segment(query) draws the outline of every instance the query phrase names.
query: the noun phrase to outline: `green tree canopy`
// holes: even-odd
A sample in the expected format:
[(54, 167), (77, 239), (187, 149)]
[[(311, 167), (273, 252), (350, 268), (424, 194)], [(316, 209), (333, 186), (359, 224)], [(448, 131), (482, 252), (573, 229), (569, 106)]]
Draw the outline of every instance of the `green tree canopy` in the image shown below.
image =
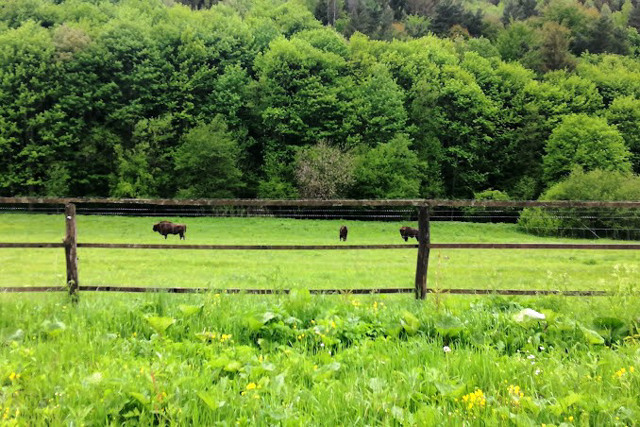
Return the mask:
[(546, 145), (546, 153), (544, 157), (544, 174), (546, 182), (553, 183), (566, 176), (577, 167), (582, 168), (585, 172), (598, 169), (612, 171), (629, 172), (632, 168), (629, 160), (630, 154), (619, 131), (615, 127), (608, 124), (605, 118), (597, 117), (592, 117), (585, 114), (567, 115), (553, 131)]
[(355, 181), (351, 190), (352, 197), (361, 198), (417, 198), (420, 193), (421, 176), (425, 173), (420, 170), (421, 166), (416, 153), (410, 149), (410, 141), (406, 135), (398, 134), (388, 142), (379, 144), (376, 148), (364, 149), (364, 152), (356, 157), (354, 176)]
[(631, 153), (631, 158), (633, 169), (635, 173), (640, 173), (640, 100), (633, 97), (621, 97), (614, 100), (609, 107), (606, 116), (609, 123), (616, 126)]
[(237, 164), (239, 153), (238, 144), (229, 132), (222, 116), (216, 116), (210, 123), (203, 125), (198, 125), (185, 135), (183, 144), (177, 150), (175, 156), (175, 163), (179, 181), (179, 189), (178, 196), (186, 198), (216, 198), (233, 197), (241, 186), (241, 173)]

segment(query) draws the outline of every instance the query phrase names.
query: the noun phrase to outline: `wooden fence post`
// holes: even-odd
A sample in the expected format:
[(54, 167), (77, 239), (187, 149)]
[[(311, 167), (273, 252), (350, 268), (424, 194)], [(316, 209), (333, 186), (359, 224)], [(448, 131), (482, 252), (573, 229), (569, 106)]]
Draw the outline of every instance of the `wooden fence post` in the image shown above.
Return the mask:
[(69, 294), (75, 302), (78, 298), (78, 279), (77, 256), (76, 220), (76, 206), (71, 203), (65, 204), (65, 214), (66, 232), (64, 241), (66, 260), (67, 285), (69, 290)]
[(419, 209), (419, 219), (418, 217), (419, 226), (418, 241), (419, 241), (416, 270), (415, 283), (415, 295), (416, 299), (425, 299), (427, 294), (427, 276), (429, 256), (430, 251), (428, 246), (430, 242), (430, 233), (429, 210), (429, 206), (421, 206)]

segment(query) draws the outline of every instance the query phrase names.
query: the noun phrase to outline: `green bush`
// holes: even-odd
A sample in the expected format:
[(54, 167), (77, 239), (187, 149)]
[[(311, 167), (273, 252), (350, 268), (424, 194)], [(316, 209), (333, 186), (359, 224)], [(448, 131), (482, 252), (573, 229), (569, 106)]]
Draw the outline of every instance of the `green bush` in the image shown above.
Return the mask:
[[(640, 239), (640, 210), (624, 208), (528, 208), (523, 210), (518, 222), (519, 226), (526, 232), (537, 235), (589, 238), (607, 238), (633, 240)], [(586, 173), (577, 169), (566, 179), (556, 184), (541, 195), (540, 200), (611, 201), (640, 200), (640, 176), (620, 172), (596, 170)]]
[[(546, 146), (546, 154), (543, 159), (544, 180), (548, 184), (555, 183), (570, 173), (577, 166), (589, 171), (598, 169), (612, 171), (631, 172), (630, 153), (623, 138), (617, 128), (608, 124), (606, 119), (601, 117), (592, 117), (585, 114), (572, 114), (564, 117), (562, 121), (552, 132)], [(586, 195), (591, 195), (587, 191)]]

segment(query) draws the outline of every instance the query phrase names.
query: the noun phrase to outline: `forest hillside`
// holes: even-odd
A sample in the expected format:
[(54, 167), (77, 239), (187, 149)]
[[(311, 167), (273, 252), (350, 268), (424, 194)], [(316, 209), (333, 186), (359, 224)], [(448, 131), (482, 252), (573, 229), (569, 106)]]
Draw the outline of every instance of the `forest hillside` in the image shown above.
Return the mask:
[(640, 6), (633, 1), (515, 0), (222, 0), (164, 0), (4, 0), (0, 10), (0, 196), (29, 195), (141, 197), (386, 198), (446, 197), (471, 198), (492, 189), (503, 197), (531, 200), (575, 171), (606, 171), (630, 175), (640, 170)]

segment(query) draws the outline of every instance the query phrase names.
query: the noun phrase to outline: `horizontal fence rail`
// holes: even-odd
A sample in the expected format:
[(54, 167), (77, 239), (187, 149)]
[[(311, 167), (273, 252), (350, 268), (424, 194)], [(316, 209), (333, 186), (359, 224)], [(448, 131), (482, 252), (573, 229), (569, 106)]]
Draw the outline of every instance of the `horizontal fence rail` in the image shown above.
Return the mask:
[[(93, 285), (91, 286), (79, 286), (78, 291), (111, 292), (138, 293), (179, 293), (183, 294), (204, 293), (251, 294), (291, 294), (291, 289), (273, 289), (229, 288), (220, 289), (196, 287), (145, 287), (123, 286), (106, 286)], [(614, 295), (613, 292), (598, 290), (581, 290), (575, 291), (557, 290), (495, 289), (466, 289), (462, 288), (448, 289), (437, 289), (429, 288), (427, 292), (433, 294), (478, 295), (542, 296), (547, 295), (576, 296), (605, 296)], [(416, 292), (414, 288), (363, 288), (329, 289), (308, 289), (309, 294), (340, 294), (347, 295), (352, 294), (356, 295), (369, 294), (408, 294)], [(12, 286), (10, 287), (0, 287), (0, 293), (61, 292), (69, 290), (66, 286), (35, 287), (26, 287)]]
[[(77, 248), (131, 249), (176, 249), (199, 250), (365, 250), (388, 249), (417, 249), (419, 244), (390, 244), (368, 245), (201, 245), (179, 244), (138, 244), (116, 243), (78, 243)], [(430, 249), (542, 249), (561, 250), (565, 249), (594, 250), (640, 250), (640, 244), (606, 244), (540, 243), (430, 243), (425, 246)], [(0, 248), (59, 248), (64, 247), (64, 243), (0, 243)]]
[[(566, 209), (640, 209), (640, 201), (601, 202), (597, 201), (494, 201), (419, 199), (397, 200), (308, 200), (206, 199), (184, 200), (160, 199), (60, 198), (0, 197), (0, 205), (13, 209), (17, 206), (27, 206), (28, 210), (45, 211), (54, 205), (57, 213), (62, 206), (65, 212), (66, 234), (62, 242), (0, 242), (0, 248), (64, 248), (67, 271), (67, 286), (52, 286), (24, 287), (16, 286), (0, 287), (0, 293), (68, 291), (75, 299), (78, 291), (143, 293), (150, 292), (183, 293), (197, 293), (210, 292), (240, 294), (289, 294), (291, 289), (244, 289), (240, 288), (216, 289), (197, 287), (152, 287), (97, 285), (79, 287), (77, 267), (77, 249), (112, 249), (219, 250), (369, 250), (418, 249), (414, 288), (310, 289), (311, 294), (398, 294), (415, 293), (416, 298), (423, 299), (430, 293), (469, 295), (552, 295), (575, 296), (606, 296), (614, 293), (600, 290), (567, 291), (553, 290), (506, 289), (428, 289), (426, 281), (430, 249), (472, 249), (617, 250), (640, 250), (640, 244), (542, 243), (431, 243), (430, 220), (456, 220), (458, 213), (454, 212), (457, 208), (505, 208), (502, 212), (515, 212), (514, 208), (532, 207)], [(247, 214), (276, 215), (279, 211), (270, 211), (266, 208), (290, 207), (287, 215), (294, 215), (296, 208), (351, 207), (355, 209), (370, 208), (390, 208), (376, 211), (381, 218), (407, 219), (409, 215), (417, 213), (418, 223), (417, 244), (325, 245), (214, 245), (111, 243), (78, 243), (76, 237), (76, 204), (87, 213), (98, 212), (106, 206), (117, 206), (116, 210), (128, 212), (151, 212), (150, 207), (168, 207), (180, 216), (180, 208), (207, 210), (211, 208), (234, 211), (238, 208), (247, 208)], [(451, 215), (434, 215), (434, 207), (448, 207)], [(585, 227), (583, 231), (587, 231), (595, 235), (599, 229)], [(476, 213), (475, 219), (492, 219)], [(318, 212), (314, 212), (317, 217), (328, 216)], [(301, 211), (300, 216), (308, 215)]]
[(306, 207), (340, 207), (344, 206), (361, 207), (501, 207), (514, 207), (581, 208), (597, 208), (601, 207), (614, 208), (640, 208), (640, 201), (512, 201), (482, 200), (458, 200), (424, 199), (355, 200), (351, 199), (347, 200), (338, 199), (328, 200), (317, 200), (313, 199), (291, 200), (241, 199), (187, 199), (183, 200), (169, 199), (123, 199), (101, 198), (49, 198), (27, 197), (0, 197), (0, 204), (49, 205), (59, 205), (74, 204), (91, 205), (95, 204), (104, 205), (142, 205), (165, 206), (224, 206), (247, 207), (276, 207), (283, 206)]

